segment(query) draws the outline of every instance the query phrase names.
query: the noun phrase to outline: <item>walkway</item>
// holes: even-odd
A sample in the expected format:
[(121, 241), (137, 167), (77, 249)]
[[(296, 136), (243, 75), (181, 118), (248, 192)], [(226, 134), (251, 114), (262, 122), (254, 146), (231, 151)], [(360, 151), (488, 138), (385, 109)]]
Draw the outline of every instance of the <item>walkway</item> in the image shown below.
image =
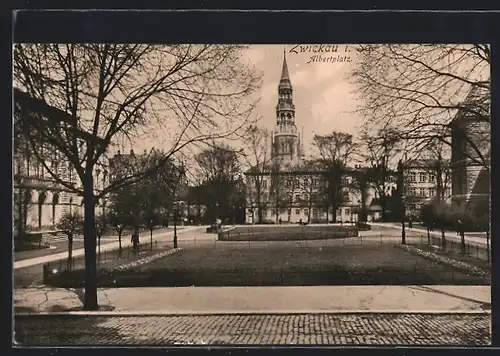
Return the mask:
[[(67, 257), (68, 253), (69, 252), (65, 251), (64, 252), (33, 258), (21, 260), (14, 262), (14, 269), (18, 269), (45, 263), (59, 260)], [(205, 227), (196, 226), (194, 227), (186, 227), (177, 231), (179, 242), (186, 238), (193, 239), (192, 238), (213, 240), (215, 235), (205, 233)], [(173, 231), (166, 231), (164, 232), (153, 232), (153, 239), (160, 242), (169, 240), (173, 238)], [(120, 246), (118, 241), (105, 244), (101, 244), (101, 252), (117, 249)], [(73, 250), (73, 257), (84, 256), (84, 248)], [(122, 246), (127, 246), (131, 244), (127, 237), (122, 240)]]
[[(102, 306), (111, 306), (115, 309), (110, 312), (93, 312), (96, 314), (131, 315), (227, 314), (270, 313), (330, 313), (364, 311), (375, 312), (483, 312), (488, 309), (491, 301), (490, 286), (372, 286), (311, 286), (289, 287), (188, 287), (166, 288), (162, 287), (138, 288), (115, 288), (99, 289), (98, 300)], [(42, 287), (38, 288), (16, 289), (13, 294), (16, 312), (42, 313), (59, 312), (65, 313), (71, 310), (79, 310), (82, 306), (80, 290)], [(77, 311), (76, 314), (86, 313)]]

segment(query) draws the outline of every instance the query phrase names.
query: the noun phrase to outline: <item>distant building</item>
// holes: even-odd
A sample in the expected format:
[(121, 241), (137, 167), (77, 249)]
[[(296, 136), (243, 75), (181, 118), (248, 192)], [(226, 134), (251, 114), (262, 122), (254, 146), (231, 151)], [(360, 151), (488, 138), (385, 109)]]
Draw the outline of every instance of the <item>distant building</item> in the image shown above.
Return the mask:
[(452, 190), (451, 185), (451, 172), (449, 160), (427, 159), (420, 159), (418, 160), (411, 160), (406, 162), (404, 167), (405, 183), (405, 197), (406, 215), (415, 217), (419, 216), (422, 205), (430, 201), (440, 199), (445, 202), (450, 199)]

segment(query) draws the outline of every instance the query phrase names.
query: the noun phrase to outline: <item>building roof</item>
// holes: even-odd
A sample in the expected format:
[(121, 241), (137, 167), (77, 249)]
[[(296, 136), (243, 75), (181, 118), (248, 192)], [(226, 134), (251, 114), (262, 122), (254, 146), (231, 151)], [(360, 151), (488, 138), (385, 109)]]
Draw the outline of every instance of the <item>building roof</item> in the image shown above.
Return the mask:
[(424, 159), (415, 159), (406, 161), (404, 165), (406, 169), (407, 168), (427, 168), (427, 169), (436, 167), (436, 164), (440, 162), (442, 166), (447, 167), (445, 166), (449, 165), (450, 161), (446, 159), (442, 160), (434, 159), (428, 159), (422, 158)]
[[(35, 127), (47, 125), (54, 127), (58, 125), (60, 122), (73, 123), (78, 120), (78, 118), (58, 108), (52, 106), (48, 104), (43, 100), (33, 97), (29, 94), (17, 88), (13, 88), (14, 94), (15, 112), (25, 120), (35, 125)], [(105, 140), (99, 137), (95, 137), (90, 133), (76, 127), (76, 135), (82, 139), (95, 141), (98, 144), (106, 144)]]

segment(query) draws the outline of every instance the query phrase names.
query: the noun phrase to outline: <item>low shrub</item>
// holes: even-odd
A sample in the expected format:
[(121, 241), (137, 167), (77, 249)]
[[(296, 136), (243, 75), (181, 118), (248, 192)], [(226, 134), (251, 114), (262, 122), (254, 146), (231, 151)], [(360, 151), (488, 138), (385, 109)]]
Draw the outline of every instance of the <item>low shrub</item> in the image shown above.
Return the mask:
[(260, 221), (256, 221), (255, 224), (258, 225), (268, 225), (275, 224), (277, 223), (273, 220), (269, 219), (263, 219), (263, 220), (259, 222)]
[(358, 222), (357, 221), (356, 226), (359, 232), (360, 231), (367, 231), (371, 230), (371, 226), (365, 222)]

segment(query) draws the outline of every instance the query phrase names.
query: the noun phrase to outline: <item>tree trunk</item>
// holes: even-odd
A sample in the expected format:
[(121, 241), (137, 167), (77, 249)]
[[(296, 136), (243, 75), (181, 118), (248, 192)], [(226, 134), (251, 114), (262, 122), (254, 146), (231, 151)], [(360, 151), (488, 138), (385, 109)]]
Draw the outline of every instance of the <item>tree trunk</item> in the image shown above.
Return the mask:
[(118, 234), (119, 250), (119, 258), (123, 257), (122, 256), (122, 231), (119, 231)]
[(427, 227), (427, 233), (428, 245), (432, 244), (431, 243), (430, 233), (430, 229), (431, 228)]
[(445, 228), (443, 225), (441, 228), (441, 232), (442, 242), (441, 244), (443, 249), (445, 250), (446, 248), (446, 243)]
[(333, 223), (336, 223), (337, 210), (336, 207), (332, 207), (332, 219)]
[(385, 196), (384, 194), (380, 194), (380, 204), (382, 209), (381, 214), (381, 219), (384, 223), (385, 222), (387, 221), (386, 202)]
[(461, 250), (464, 255), (466, 251), (465, 240), (465, 235), (463, 231), (460, 232), (461, 242)]
[(487, 261), (490, 262), (490, 233), (489, 229), (486, 233), (487, 247)]
[(68, 235), (68, 259), (67, 264), (68, 270), (71, 270), (73, 266), (72, 265), (72, 259), (73, 241), (73, 237), (72, 235)]
[(95, 210), (93, 190), (93, 179), (91, 175), (88, 175), (85, 179), (83, 188), (84, 190), (83, 200), (84, 210), (84, 240), (85, 262), (85, 279), (84, 288), (85, 292), (84, 299), (84, 310), (89, 311), (96, 311), (99, 307), (97, 297), (97, 288), (96, 243)]
[(43, 210), (42, 205), (43, 207), (42, 203), (39, 203), (38, 206), (38, 228), (41, 229), (42, 225), (42, 212)]

